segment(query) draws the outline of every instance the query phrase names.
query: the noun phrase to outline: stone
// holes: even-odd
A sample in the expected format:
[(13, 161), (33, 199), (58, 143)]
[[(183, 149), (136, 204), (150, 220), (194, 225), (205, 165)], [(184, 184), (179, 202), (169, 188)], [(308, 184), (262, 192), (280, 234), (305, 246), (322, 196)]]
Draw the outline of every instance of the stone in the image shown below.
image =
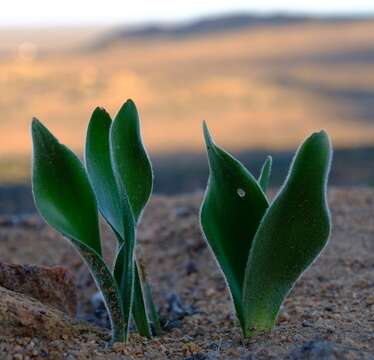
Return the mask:
[(76, 316), (77, 306), (77, 298), (74, 278), (66, 268), (60, 266), (54, 267), (50, 267), (31, 265), (19, 265), (0, 263), (0, 285), (6, 289), (30, 296), (47, 305), (52, 306), (74, 317)]
[(330, 341), (306, 341), (299, 347), (291, 351), (283, 360), (343, 360), (360, 359), (365, 360), (374, 359), (369, 354), (365, 353), (357, 348), (344, 346)]
[(50, 339), (59, 339), (65, 336), (69, 337), (73, 336), (77, 336), (80, 332), (79, 326), (73, 326), (76, 322), (64, 313), (52, 307), (46, 306), (40, 302), (31, 297), (12, 291), (0, 286), (0, 336), (13, 336), (32, 337), (37, 336), (38, 338), (43, 337)]

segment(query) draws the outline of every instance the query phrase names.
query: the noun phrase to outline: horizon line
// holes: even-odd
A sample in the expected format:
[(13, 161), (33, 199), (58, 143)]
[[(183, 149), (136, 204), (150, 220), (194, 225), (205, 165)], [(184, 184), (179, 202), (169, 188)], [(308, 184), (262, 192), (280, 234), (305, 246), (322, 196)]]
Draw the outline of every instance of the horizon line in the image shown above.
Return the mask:
[(0, 29), (30, 29), (59, 28), (89, 28), (97, 26), (102, 27), (127, 27), (132, 28), (152, 26), (168, 26), (188, 24), (211, 19), (238, 16), (248, 16), (268, 18), (275, 17), (284, 17), (307, 18), (319, 20), (338, 19), (366, 20), (374, 19), (374, 11), (353, 11), (349, 12), (345, 11), (294, 11), (288, 10), (256, 11), (240, 10), (238, 11), (224, 11), (215, 13), (213, 12), (196, 15), (187, 16), (183, 18), (176, 17), (174, 20), (158, 19), (152, 19), (136, 21), (130, 20), (118, 20), (117, 18), (97, 20), (79, 21), (61, 21), (29, 22), (17, 23), (19, 22), (0, 23)]

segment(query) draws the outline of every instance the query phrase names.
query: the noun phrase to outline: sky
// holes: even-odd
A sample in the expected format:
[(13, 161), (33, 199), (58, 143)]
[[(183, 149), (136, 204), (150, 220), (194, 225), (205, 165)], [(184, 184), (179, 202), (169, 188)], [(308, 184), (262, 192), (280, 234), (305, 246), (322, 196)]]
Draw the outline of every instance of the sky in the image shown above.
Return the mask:
[(374, 0), (306, 0), (302, 1), (278, 0), (150, 0), (104, 0), (2, 0), (0, 16), (0, 26), (88, 25), (130, 24), (129, 25), (148, 22), (171, 22), (183, 20), (188, 20), (192, 18), (229, 12), (245, 11), (264, 12), (288, 12), (322, 14), (359, 14), (368, 15), (374, 13)]

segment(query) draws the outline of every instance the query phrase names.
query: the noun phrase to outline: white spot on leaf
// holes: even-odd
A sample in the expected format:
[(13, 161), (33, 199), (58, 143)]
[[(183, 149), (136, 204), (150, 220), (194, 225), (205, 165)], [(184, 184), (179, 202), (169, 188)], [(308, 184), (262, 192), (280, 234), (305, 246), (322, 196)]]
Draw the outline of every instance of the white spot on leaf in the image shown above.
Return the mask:
[(237, 190), (237, 194), (242, 198), (246, 195), (246, 193), (242, 188), (238, 188)]

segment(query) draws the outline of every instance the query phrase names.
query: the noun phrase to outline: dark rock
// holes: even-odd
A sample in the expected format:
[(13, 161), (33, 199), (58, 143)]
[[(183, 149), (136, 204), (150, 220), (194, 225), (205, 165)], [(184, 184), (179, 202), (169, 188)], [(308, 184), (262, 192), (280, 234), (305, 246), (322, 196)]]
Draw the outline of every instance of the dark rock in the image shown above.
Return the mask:
[(176, 216), (180, 218), (184, 218), (190, 216), (192, 213), (193, 212), (189, 209), (185, 207), (177, 207), (175, 210), (175, 212)]
[(188, 247), (188, 251), (190, 251), (192, 253), (200, 253), (207, 248), (207, 243), (201, 239), (193, 244), (193, 245)]
[(190, 316), (197, 313), (197, 308), (193, 305), (185, 305), (183, 304), (179, 295), (175, 293), (170, 294), (167, 299), (168, 303), (168, 306), (166, 310), (166, 315), (162, 315), (160, 318), (161, 325), (165, 331), (169, 331), (174, 328), (181, 327), (181, 320), (187, 316)]
[(192, 273), (197, 273), (198, 271), (196, 264), (191, 260), (189, 260), (186, 266), (186, 274), (189, 275), (194, 274)]
[(182, 319), (186, 316), (192, 315), (196, 313), (196, 308), (192, 305), (185, 306), (182, 302), (179, 295), (175, 293), (172, 293), (168, 298), (168, 305), (169, 303), (168, 311), (169, 313), (173, 318)]
[(94, 293), (91, 298), (92, 313), (90, 314), (84, 314), (83, 316), (79, 316), (79, 318), (104, 328), (110, 329), (110, 320), (106, 309), (104, 300), (102, 296), (101, 292), (97, 291), (99, 292)]
[(310, 321), (304, 320), (302, 322), (302, 326), (305, 327), (312, 327), (312, 323)]
[(333, 342), (327, 341), (307, 341), (302, 346), (295, 349), (283, 359), (285, 360), (357, 360), (370, 360), (374, 359), (372, 355), (365, 353), (358, 349), (341, 345)]
[(334, 305), (328, 305), (324, 307), (325, 310), (329, 312), (333, 312), (335, 310), (336, 306)]

